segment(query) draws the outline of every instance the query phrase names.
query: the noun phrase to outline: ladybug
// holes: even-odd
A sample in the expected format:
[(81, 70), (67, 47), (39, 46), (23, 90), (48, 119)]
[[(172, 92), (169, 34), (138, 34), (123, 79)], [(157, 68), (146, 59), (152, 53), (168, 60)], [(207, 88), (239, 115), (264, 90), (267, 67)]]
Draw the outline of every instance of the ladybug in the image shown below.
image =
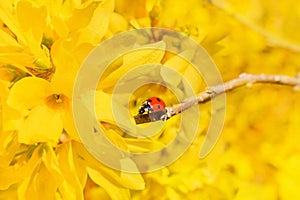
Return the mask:
[(142, 114), (146, 112), (150, 113), (155, 112), (161, 111), (165, 110), (165, 104), (163, 100), (157, 97), (152, 97), (150, 98), (149, 98), (143, 102), (141, 106), (139, 108), (139, 114)]

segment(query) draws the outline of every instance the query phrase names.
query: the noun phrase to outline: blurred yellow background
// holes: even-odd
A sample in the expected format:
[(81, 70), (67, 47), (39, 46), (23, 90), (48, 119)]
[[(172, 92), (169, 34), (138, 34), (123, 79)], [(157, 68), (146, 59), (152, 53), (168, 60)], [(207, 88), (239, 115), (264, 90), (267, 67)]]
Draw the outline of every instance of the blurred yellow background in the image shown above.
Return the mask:
[[(226, 119), (221, 137), (212, 152), (204, 159), (199, 159), (198, 154), (206, 132), (211, 113), (209, 104), (199, 105), (201, 112), (200, 130), (194, 142), (181, 158), (171, 165), (155, 172), (140, 174), (130, 174), (113, 170), (99, 163), (87, 153), (80, 141), (72, 123), (71, 109), (72, 87), (81, 63), (91, 50), (102, 41), (122, 31), (152, 26), (173, 29), (188, 35), (204, 47), (213, 59), (225, 81), (235, 78), (242, 73), (287, 75), (299, 78), (300, 62), (300, 34), (299, 30), (300, 8), (295, 0), (264, 1), (256, 0), (239, 1), (235, 0), (113, 0), (98, 1), (86, 0), (10, 0), (0, 2), (0, 21), (2, 25), (0, 35), (0, 91), (1, 96), (0, 135), (0, 199), (137, 199), (150, 200), (155, 199), (170, 200), (193, 199), (216, 200), (246, 200), (250, 199), (273, 200), (300, 199), (300, 144), (300, 97), (299, 88), (280, 85), (258, 84), (237, 89), (227, 94)], [(142, 143), (130, 143), (130, 148), (143, 151), (159, 147), (148, 142)], [(123, 135), (112, 124), (103, 124), (113, 134)], [(202, 83), (193, 82), (194, 86), (200, 91), (206, 87)], [(107, 94), (100, 94), (100, 98), (109, 98)], [(124, 141), (120, 145), (129, 145)], [(167, 136), (163, 141), (170, 141)]]

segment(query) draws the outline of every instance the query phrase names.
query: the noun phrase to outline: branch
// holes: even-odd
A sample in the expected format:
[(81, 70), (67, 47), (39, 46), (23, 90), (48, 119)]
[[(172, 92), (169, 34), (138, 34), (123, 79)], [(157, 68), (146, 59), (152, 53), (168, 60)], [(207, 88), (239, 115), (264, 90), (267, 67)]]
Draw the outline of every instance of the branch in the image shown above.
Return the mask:
[[(137, 124), (156, 121), (159, 120), (165, 120), (171, 118), (171, 117), (180, 113), (197, 104), (205, 103), (205, 102), (209, 101), (215, 97), (228, 91), (230, 91), (245, 85), (251, 85), (255, 83), (259, 83), (276, 84), (285, 85), (289, 86), (300, 87), (300, 79), (293, 77), (286, 76), (282, 75), (264, 75), (266, 74), (255, 75), (242, 73), (239, 77), (224, 83), (225, 84), (210, 87), (205, 90), (207, 91), (201, 92), (198, 96), (185, 99), (183, 102), (166, 108), (165, 112), (147, 114), (134, 116), (135, 120)], [(160, 117), (156, 116), (160, 113)], [(156, 117), (151, 117), (154, 116)]]

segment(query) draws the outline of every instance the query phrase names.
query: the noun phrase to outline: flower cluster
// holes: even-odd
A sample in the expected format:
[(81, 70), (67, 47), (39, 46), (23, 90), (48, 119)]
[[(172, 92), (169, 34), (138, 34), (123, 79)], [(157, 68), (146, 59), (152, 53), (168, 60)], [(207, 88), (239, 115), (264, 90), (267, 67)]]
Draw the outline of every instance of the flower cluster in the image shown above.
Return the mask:
[(130, 199), (130, 189), (144, 189), (144, 182), (141, 175), (134, 175), (113, 170), (101, 164), (90, 155), (81, 143), (74, 125), (71, 107), (72, 91), (77, 72), (83, 60), (94, 47), (106, 38), (117, 32), (127, 29), (127, 22), (118, 14), (114, 12), (114, 1), (109, 0), (105, 1), (33, 1), (22, 0), (18, 1), (1, 1), (0, 6), (0, 17), (1, 23), (0, 36), (0, 64), (1, 115), (0, 126), (0, 168), (1, 188), (0, 199), (41, 199), (83, 199), (86, 191), (88, 197), (93, 187), (97, 186), (102, 189), (104, 197), (109, 196), (113, 199)]
[[(0, 5), (0, 184), (0, 199), (133, 199), (300, 199), (298, 190), (300, 177), (298, 167), (300, 163), (299, 132), (299, 94), (289, 88), (277, 86), (256, 87), (248, 86), (252, 89), (239, 89), (236, 93), (228, 94), (226, 123), (220, 140), (211, 154), (203, 160), (198, 159), (199, 150), (203, 142), (211, 116), (219, 110), (211, 110), (210, 104), (201, 105), (201, 119), (198, 125), (197, 137), (182, 157), (172, 164), (154, 172), (142, 174), (133, 174), (109, 168), (91, 156), (82, 143), (76, 130), (72, 113), (72, 91), (79, 68), (92, 49), (106, 39), (122, 31), (154, 26), (176, 30), (192, 38), (203, 46), (214, 59), (224, 79), (228, 80), (242, 72), (251, 73), (265, 73), (294, 75), (299, 72), (300, 33), (297, 29), (300, 13), (298, 8), (293, 0), (274, 2), (270, 0), (261, 2), (256, 0), (239, 1), (229, 0), (187, 0), (136, 0), (130, 1), (122, 0), (1, 0)], [(157, 42), (155, 36), (148, 38), (149, 44), (161, 50), (146, 50), (130, 52), (115, 60), (104, 73), (95, 93), (95, 110), (99, 123), (111, 141), (124, 150), (140, 153), (155, 151), (167, 145), (175, 136), (180, 118), (176, 116), (167, 122), (163, 130), (150, 138), (133, 138), (115, 124), (110, 105), (96, 102), (111, 102), (113, 87), (119, 80), (120, 76), (141, 65), (152, 63), (167, 65), (183, 76), (191, 85), (196, 92), (201, 92), (206, 86), (202, 79), (183, 58), (164, 51), (165, 47), (163, 43)], [(134, 114), (138, 109), (139, 103), (149, 96), (155, 96), (159, 93), (167, 104), (175, 104), (179, 101), (169, 89), (156, 84), (144, 86), (136, 90), (131, 97), (130, 112)], [(181, 81), (168, 72), (161, 70), (161, 75), (164, 82), (170, 85), (181, 87)], [(133, 160), (127, 160), (128, 164), (134, 166)], [(173, 149), (166, 154), (171, 154), (178, 149)], [(184, 56), (190, 56), (188, 50)]]

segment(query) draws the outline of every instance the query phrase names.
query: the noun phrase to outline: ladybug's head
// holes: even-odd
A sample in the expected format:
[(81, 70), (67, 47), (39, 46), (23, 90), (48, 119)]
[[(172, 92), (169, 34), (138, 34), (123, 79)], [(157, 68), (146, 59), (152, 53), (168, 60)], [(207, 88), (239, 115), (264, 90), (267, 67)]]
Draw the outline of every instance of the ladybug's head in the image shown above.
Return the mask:
[(142, 104), (139, 108), (139, 114), (144, 114), (142, 113), (148, 112), (152, 110), (151, 106), (146, 102)]

